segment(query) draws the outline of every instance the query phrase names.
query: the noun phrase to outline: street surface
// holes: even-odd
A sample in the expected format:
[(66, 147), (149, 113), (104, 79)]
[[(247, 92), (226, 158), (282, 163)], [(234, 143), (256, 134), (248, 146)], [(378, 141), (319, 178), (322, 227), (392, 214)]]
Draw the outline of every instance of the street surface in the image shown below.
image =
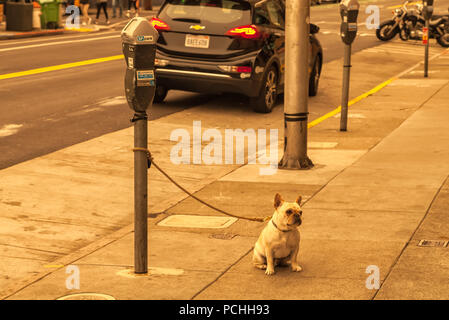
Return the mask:
[[(0, 90), (1, 100), (0, 127), (0, 169), (92, 138), (130, 126), (129, 120), (132, 114), (125, 101), (123, 91), (123, 78), (125, 65), (123, 59), (84, 66), (1, 80)], [(9, 40), (0, 42), (0, 75), (121, 54), (120, 25), (114, 30), (92, 34), (54, 36), (35, 39)], [(339, 36), (340, 18), (336, 3), (311, 7), (311, 21), (321, 27), (318, 37), (323, 47), (325, 63), (341, 58), (343, 53), (343, 46)], [(238, 96), (215, 96), (175, 91), (171, 91), (163, 104), (155, 104), (150, 114), (150, 119), (155, 119), (193, 106), (206, 105), (212, 109), (217, 102), (223, 100), (231, 107), (237, 104), (241, 110), (247, 109), (248, 100)], [(391, 17), (391, 1), (362, 1), (359, 17), (359, 35), (353, 46), (353, 52), (381, 44), (375, 36), (375, 30), (367, 30), (364, 24), (367, 16), (364, 11), (365, 4), (377, 4), (381, 9), (381, 20)], [(312, 117), (317, 117), (326, 113), (339, 104), (338, 99), (334, 103), (313, 109)], [(441, 12), (449, 6), (449, 0), (440, 0), (436, 6), (436, 12)], [(326, 86), (322, 81), (317, 99), (326, 94)], [(322, 79), (330, 74), (324, 69)], [(387, 65), (389, 58), (378, 65)], [(416, 46), (416, 51), (421, 55), (420, 48)]]

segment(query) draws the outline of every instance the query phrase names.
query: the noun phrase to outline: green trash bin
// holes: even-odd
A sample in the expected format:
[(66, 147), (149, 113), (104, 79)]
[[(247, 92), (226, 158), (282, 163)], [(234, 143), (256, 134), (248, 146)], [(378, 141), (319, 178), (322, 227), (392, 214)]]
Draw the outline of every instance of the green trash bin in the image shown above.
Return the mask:
[(39, 4), (41, 5), (41, 28), (44, 29), (55, 29), (59, 28), (59, 16), (60, 4), (59, 0), (39, 0)]

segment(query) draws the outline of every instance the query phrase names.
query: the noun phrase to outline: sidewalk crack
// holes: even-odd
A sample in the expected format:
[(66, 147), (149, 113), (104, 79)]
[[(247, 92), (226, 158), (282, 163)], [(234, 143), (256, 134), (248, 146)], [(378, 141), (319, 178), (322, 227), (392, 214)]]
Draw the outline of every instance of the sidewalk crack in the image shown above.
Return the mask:
[(232, 264), (228, 267), (218, 276), (212, 281), (203, 288), (200, 290), (190, 298), (190, 300), (194, 300), (197, 296), (203, 292), (213, 284), (215, 283), (226, 273), (234, 266), (238, 263), (253, 250), (254, 247), (252, 247), (247, 251), (238, 259)]

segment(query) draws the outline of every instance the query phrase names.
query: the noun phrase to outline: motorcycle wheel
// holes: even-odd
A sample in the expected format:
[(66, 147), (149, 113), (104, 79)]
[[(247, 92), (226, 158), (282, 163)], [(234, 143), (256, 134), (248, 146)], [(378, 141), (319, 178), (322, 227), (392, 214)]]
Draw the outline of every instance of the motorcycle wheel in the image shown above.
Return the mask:
[[(392, 29), (392, 28), (395, 23), (393, 20), (389, 20), (381, 23), (376, 31), (376, 35), (379, 40), (384, 41), (388, 41), (394, 38), (398, 32), (398, 28)], [(386, 33), (390, 32), (388, 35)]]
[(406, 29), (402, 29), (401, 31), (400, 29), (399, 35), (401, 40), (404, 41), (408, 41), (409, 39), (409, 34), (407, 30)]
[(443, 47), (448, 48), (449, 46), (449, 35), (448, 33), (444, 33), (443, 35), (438, 37), (437, 40), (438, 43)]

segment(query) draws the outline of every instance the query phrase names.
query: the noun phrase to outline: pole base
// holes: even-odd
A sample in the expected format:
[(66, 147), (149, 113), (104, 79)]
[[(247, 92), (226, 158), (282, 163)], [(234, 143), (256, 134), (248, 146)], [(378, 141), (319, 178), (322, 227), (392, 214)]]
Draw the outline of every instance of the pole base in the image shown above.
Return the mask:
[(314, 167), (314, 165), (310, 158), (309, 159), (306, 155), (305, 157), (299, 159), (293, 158), (287, 158), (283, 157), (280, 161), (278, 165), (278, 168), (282, 169), (293, 170), (306, 170), (310, 169)]

